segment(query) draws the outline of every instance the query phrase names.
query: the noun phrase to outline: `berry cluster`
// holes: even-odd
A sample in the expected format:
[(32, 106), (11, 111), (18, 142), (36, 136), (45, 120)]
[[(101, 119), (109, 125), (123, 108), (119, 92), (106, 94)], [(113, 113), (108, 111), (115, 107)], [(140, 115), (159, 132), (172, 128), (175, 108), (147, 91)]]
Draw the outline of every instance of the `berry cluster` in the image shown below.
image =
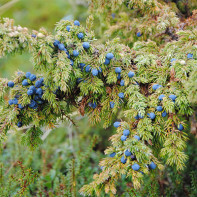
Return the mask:
[[(68, 45), (67, 47), (62, 43), (58, 40), (55, 40), (53, 44), (56, 50), (57, 49), (61, 51), (65, 51), (66, 55), (67, 53), (67, 58), (70, 59), (70, 65), (73, 66), (74, 64), (74, 59), (79, 56), (80, 52), (74, 49), (73, 51), (72, 49), (72, 53), (69, 53), (68, 49)], [(82, 45), (84, 49), (84, 50), (88, 50), (90, 47), (90, 46), (89, 42), (83, 42)], [(84, 36), (85, 35), (81, 32), (77, 34), (78, 39), (83, 40)], [(67, 27), (66, 25), (66, 29), (69, 33), (70, 32), (72, 27), (69, 24)], [(74, 22), (75, 27), (76, 26), (80, 26), (80, 22), (76, 20)], [(83, 69), (83, 68), (85, 65), (81, 68)]]
[[(187, 55), (187, 59), (193, 59), (193, 54), (189, 53)], [(176, 61), (177, 59), (176, 58), (172, 58), (170, 61), (172, 67), (172, 63)], [(183, 66), (186, 62), (184, 60), (180, 60), (180, 62)]]
[[(24, 106), (20, 103), (19, 102), (21, 96), (20, 94), (16, 94), (14, 99), (10, 99), (8, 102), (10, 106), (13, 105), (15, 105), (19, 110), (23, 110), (23, 109), (28, 107), (36, 110), (37, 109), (39, 105), (41, 105), (45, 102), (42, 97), (43, 93), (44, 79), (42, 78), (37, 79), (36, 75), (32, 74), (29, 72), (27, 72), (21, 84), (22, 86), (22, 88), (26, 87), (26, 91), (27, 95), (31, 98), (30, 104), (29, 102), (28, 106)], [(14, 82), (10, 81), (7, 83), (8, 87), (14, 87)], [(23, 124), (20, 120), (17, 125), (18, 127), (22, 127)], [(20, 84), (17, 84), (18, 87)]]
[[(130, 158), (131, 161), (135, 161), (136, 159), (135, 155), (130, 152), (129, 150), (126, 150), (125, 149), (124, 154), (121, 158), (121, 163), (125, 164), (126, 163), (128, 158)], [(123, 134), (121, 137), (121, 141), (126, 141), (126, 140), (130, 134), (130, 131), (128, 129), (124, 129)], [(131, 166), (134, 171), (138, 171), (140, 169), (140, 165), (136, 163), (135, 163)], [(156, 164), (153, 162), (152, 162), (148, 165), (149, 169), (154, 169), (156, 168)], [(115, 128), (117, 128), (121, 126), (121, 122), (115, 122), (114, 125)], [(140, 139), (141, 138), (137, 135), (135, 135), (134, 137), (138, 142)], [(114, 152), (109, 155), (111, 157), (115, 157), (116, 155), (116, 153)]]
[[(121, 81), (120, 82), (120, 86), (124, 86), (125, 85), (125, 81), (122, 79), (121, 78), (121, 73), (122, 71), (121, 67), (117, 67), (115, 68), (115, 72), (117, 75), (118, 73), (117, 78), (119, 81), (121, 79)], [(129, 71), (128, 76), (130, 78), (134, 77), (135, 73), (133, 71)], [(121, 91), (118, 95), (120, 99), (124, 99), (124, 93), (122, 92)], [(109, 57), (113, 57), (115, 56), (111, 53), (109, 53), (106, 55), (106, 59), (108, 59)], [(110, 107), (113, 108), (114, 108), (115, 103), (112, 101), (110, 103)]]

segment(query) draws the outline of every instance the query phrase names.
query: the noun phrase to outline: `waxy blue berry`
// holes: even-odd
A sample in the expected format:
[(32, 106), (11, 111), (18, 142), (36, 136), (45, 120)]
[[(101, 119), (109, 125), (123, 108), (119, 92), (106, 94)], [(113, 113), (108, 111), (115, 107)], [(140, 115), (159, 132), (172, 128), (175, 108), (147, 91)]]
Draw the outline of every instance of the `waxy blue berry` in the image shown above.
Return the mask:
[(114, 58), (114, 55), (112, 53), (108, 53), (106, 56), (106, 58), (110, 60)]
[(187, 57), (188, 59), (192, 59), (193, 58), (193, 54), (189, 53), (188, 53)]
[(128, 73), (128, 77), (131, 78), (135, 75), (135, 73), (131, 71)]
[(123, 155), (121, 158), (121, 163), (125, 164), (127, 160)]
[(32, 75), (31, 74), (30, 72), (26, 72), (26, 78), (28, 78)]
[(29, 78), (31, 81), (35, 81), (36, 79), (36, 75), (32, 74), (31, 74)]
[(123, 132), (124, 137), (125, 136), (128, 136), (130, 133), (131, 132), (127, 129), (126, 128)]
[(29, 84), (27, 79), (24, 79), (22, 82), (23, 87), (24, 86), (28, 86)]
[(156, 168), (156, 164), (153, 162), (152, 161), (149, 165), (150, 170), (151, 169), (155, 169)]
[(124, 80), (121, 80), (120, 82), (120, 86), (124, 86)]
[(163, 95), (160, 95), (158, 99), (161, 101), (162, 101), (165, 96), (166, 95), (161, 94)]
[(80, 53), (76, 50), (73, 51), (73, 56), (77, 57), (79, 54)]
[(17, 124), (17, 125), (19, 128), (22, 127), (22, 122), (19, 121)]
[(136, 135), (133, 137), (139, 141), (140, 139), (141, 138), (137, 135)]
[(62, 51), (66, 49), (65, 48), (64, 44), (60, 43), (61, 44), (58, 44), (59, 51), (60, 50)]
[(80, 33), (77, 35), (79, 39), (83, 39), (84, 35), (83, 33)]
[(34, 91), (30, 89), (27, 91), (27, 95), (31, 96), (32, 95), (34, 94)]
[(150, 115), (148, 115), (150, 119), (153, 119), (151, 120), (155, 119), (156, 116), (155, 115), (152, 111), (151, 113), (148, 114)]
[(181, 124), (178, 125), (178, 130), (181, 131), (184, 129), (183, 125)]
[(110, 103), (110, 108), (114, 108), (115, 103), (112, 101)]
[(127, 157), (132, 155), (132, 153), (128, 150), (126, 150), (124, 154), (126, 155), (124, 156), (128, 156)]
[(121, 73), (121, 67), (117, 67), (116, 69), (115, 67), (115, 73)]
[(66, 29), (69, 33), (71, 27), (69, 24), (67, 27), (66, 25)]
[(9, 105), (13, 105), (13, 100), (12, 99), (8, 101)]
[(14, 105), (17, 105), (18, 103), (18, 99), (15, 98), (12, 100)]
[(141, 32), (137, 32), (136, 36), (137, 34), (137, 37), (140, 37), (142, 35)]
[(132, 167), (132, 168), (134, 171), (138, 171), (140, 168), (141, 167), (137, 164), (133, 164)]
[(77, 20), (75, 20), (74, 23), (75, 26), (80, 26), (80, 22)]
[(124, 92), (123, 94), (122, 92), (118, 94), (119, 98), (123, 99), (124, 97)]
[(8, 87), (14, 87), (14, 82), (13, 81), (9, 81), (8, 83)]
[(166, 117), (167, 116), (167, 112), (165, 111), (162, 113), (162, 117)]
[(43, 94), (43, 90), (40, 88), (39, 87), (36, 91), (36, 94), (42, 95)]
[(92, 68), (92, 74), (93, 76), (97, 76), (98, 74), (98, 70), (94, 68), (93, 70)]
[(156, 110), (157, 108), (157, 111), (162, 111), (163, 110), (162, 106), (157, 106)]
[(110, 60), (106, 58), (104, 64), (106, 65), (110, 64)]
[(89, 49), (90, 45), (88, 42), (84, 42), (82, 46), (83, 46), (84, 49)]
[(120, 122), (114, 122), (113, 126), (116, 128), (117, 128), (122, 125), (121, 124)]
[(175, 101), (177, 97), (176, 95), (169, 95), (169, 98), (173, 101)]
[(121, 137), (121, 141), (126, 141), (127, 137), (123, 135)]
[(117, 154), (114, 152), (112, 153), (108, 156), (113, 157)]
[(91, 70), (91, 69), (90, 65), (87, 65), (85, 69), (86, 72), (90, 72)]
[(61, 41), (55, 40), (53, 44), (55, 47), (59, 47), (57, 46), (61, 43), (59, 42)]

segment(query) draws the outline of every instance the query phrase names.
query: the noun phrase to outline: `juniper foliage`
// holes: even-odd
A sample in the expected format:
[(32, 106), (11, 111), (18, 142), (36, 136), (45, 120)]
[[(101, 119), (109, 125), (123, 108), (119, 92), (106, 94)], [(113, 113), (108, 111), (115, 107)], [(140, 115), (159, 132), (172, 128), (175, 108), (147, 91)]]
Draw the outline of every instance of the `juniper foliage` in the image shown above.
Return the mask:
[[(57, 23), (54, 34), (49, 33), (43, 28), (38, 31), (29, 32), (27, 28), (15, 26), (13, 20), (5, 18), (0, 22), (0, 57), (25, 51), (29, 51), (32, 55), (32, 60), (38, 81), (44, 78), (42, 86), (43, 95), (34, 104), (35, 96), (27, 95), (28, 87), (30, 91), (32, 85), (36, 87), (36, 82), (21, 71), (16, 73), (13, 77), (14, 87), (8, 87), (9, 79), (1, 79), (0, 87), (1, 93), (0, 124), (1, 139), (3, 140), (10, 129), (16, 128), (16, 124), (32, 125), (22, 136), (21, 141), (33, 149), (43, 142), (40, 138), (42, 132), (39, 127), (47, 126), (53, 129), (59, 120), (70, 119), (69, 114), (77, 108), (81, 115), (88, 114), (90, 123), (94, 124), (103, 121), (103, 127), (107, 128), (118, 118), (117, 133), (110, 137), (111, 145), (105, 151), (106, 155), (116, 153), (114, 157), (105, 157), (100, 163), (102, 170), (99, 174), (95, 174), (91, 183), (82, 187), (80, 193), (87, 196), (100, 195), (104, 191), (113, 197), (117, 192), (116, 185), (121, 176), (132, 177), (132, 183), (135, 190), (139, 189), (143, 184), (144, 176), (148, 175), (152, 176), (155, 172), (151, 167), (152, 161), (156, 166), (156, 172), (164, 169), (164, 164), (175, 167), (177, 171), (183, 170), (188, 157), (184, 151), (187, 145), (188, 135), (185, 129), (188, 123), (187, 119), (192, 115), (196, 107), (196, 89), (195, 85), (197, 68), (197, 32), (195, 18), (196, 14), (195, 10), (192, 17), (185, 21), (186, 26), (182, 24), (173, 9), (168, 5), (155, 0), (121, 1), (90, 1), (90, 8), (92, 12), (96, 10), (95, 17), (100, 16), (100, 20), (114, 10), (122, 9), (124, 11), (119, 13), (120, 17), (114, 18), (114, 24), (104, 33), (112, 37), (116, 35), (114, 39), (107, 41), (103, 44), (96, 39), (92, 30), (93, 16), (88, 17), (86, 29), (76, 22), (62, 20)], [(70, 183), (76, 182), (74, 176), (79, 171), (72, 168), (75, 164), (74, 159), (70, 164)], [(121, 141), (124, 130), (129, 130), (129, 134)], [(127, 150), (132, 153), (132, 157), (124, 155)], [(28, 82), (27, 87), (21, 84), (26, 78)], [(84, 37), (79, 40), (78, 33), (83, 33)], [(72, 184), (70, 196), (76, 189)], [(138, 165), (140, 170), (135, 170), (133, 165)], [(135, 73), (132, 78), (128, 73)], [(119, 39), (117, 35), (124, 35)], [(157, 110), (159, 105), (162, 110)], [(115, 104), (111, 107), (111, 102)]]

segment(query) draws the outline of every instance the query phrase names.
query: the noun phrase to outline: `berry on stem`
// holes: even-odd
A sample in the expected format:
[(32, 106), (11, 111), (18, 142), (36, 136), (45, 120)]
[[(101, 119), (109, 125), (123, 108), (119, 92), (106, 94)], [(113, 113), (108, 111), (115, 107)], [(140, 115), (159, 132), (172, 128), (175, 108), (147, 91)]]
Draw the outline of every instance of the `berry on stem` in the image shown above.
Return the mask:
[(123, 132), (124, 137), (125, 136), (128, 136), (130, 133), (131, 132), (127, 129), (126, 128)]
[(114, 152), (112, 153), (108, 156), (113, 157), (117, 154)]
[(86, 72), (90, 72), (91, 68), (90, 65), (87, 65), (85, 69)]
[(137, 171), (141, 168), (140, 167), (139, 165), (135, 163), (135, 164), (132, 165), (132, 169), (135, 171)]
[(34, 91), (31, 89), (30, 88), (27, 92), (27, 95), (30, 96), (34, 94)]
[(97, 76), (98, 74), (98, 70), (94, 68), (93, 70), (92, 68), (92, 74), (93, 76)]
[(68, 25), (66, 28), (66, 29), (69, 33), (70, 30), (70, 27), (72, 26)]
[(138, 112), (138, 117), (139, 119), (143, 119), (145, 117), (143, 116), (139, 113)]
[(32, 75), (31, 74), (30, 72), (26, 72), (26, 78), (28, 78)]
[(55, 40), (53, 44), (55, 47), (58, 47), (58, 44), (60, 44), (60, 41), (56, 40)]
[(178, 125), (178, 130), (181, 131), (184, 129), (183, 125), (181, 124)]
[(124, 92), (123, 94), (122, 92), (118, 94), (119, 98), (123, 99), (124, 97)]
[(74, 23), (75, 26), (80, 26), (80, 22), (77, 20), (75, 20)]
[(159, 84), (154, 84), (152, 87), (153, 90), (157, 90), (159, 88)]
[(125, 164), (127, 160), (123, 155), (121, 158), (121, 163)]
[(65, 48), (64, 44), (60, 43), (61, 44), (58, 44), (59, 51), (60, 50), (62, 51), (66, 49)]
[(13, 105), (13, 100), (12, 99), (8, 101), (9, 105)]
[(162, 113), (162, 117), (166, 117), (167, 116), (167, 112), (165, 111)]
[(84, 35), (83, 33), (80, 33), (77, 35), (79, 39), (83, 39)]
[(128, 156), (127, 157), (132, 155), (132, 153), (128, 150), (126, 150), (124, 154), (126, 155), (124, 156)]
[(14, 87), (14, 82), (13, 81), (9, 81), (8, 83), (8, 87)]
[(158, 99), (161, 101), (162, 101), (165, 96), (166, 95), (161, 94), (163, 95), (160, 95)]
[(115, 103), (112, 101), (110, 103), (110, 108), (114, 108)]
[(128, 77), (131, 78), (135, 75), (135, 73), (131, 71), (128, 73)]
[(120, 80), (121, 79), (121, 75), (119, 74), (118, 73), (117, 79)]
[(175, 101), (177, 97), (178, 96), (171, 94), (173, 95), (169, 95), (169, 98), (173, 101)]
[(137, 32), (136, 34), (138, 38), (139, 37), (142, 35), (141, 32)]
[(32, 74), (31, 74), (29, 78), (31, 81), (35, 81), (36, 79), (36, 75)]
[(18, 104), (18, 108), (21, 109), (22, 109), (24, 108), (25, 107), (20, 104)]
[(104, 63), (105, 65), (109, 65), (110, 64), (110, 60), (106, 58)]
[(140, 139), (141, 138), (137, 135), (136, 135), (133, 137), (139, 141)]
[(19, 121), (17, 124), (17, 125), (19, 128), (22, 127), (22, 122)]
[(29, 84), (27, 79), (24, 79), (22, 82), (23, 87), (24, 86), (28, 86)]
[(154, 120), (156, 116), (155, 115), (155, 114), (152, 112), (148, 114), (149, 118), (153, 120), (153, 118)]
[(88, 42), (84, 42), (83, 45), (84, 50), (85, 49), (89, 49), (90, 45)]
[(173, 58), (169, 61), (172, 63), (174, 61), (176, 61), (176, 58)]
[(153, 162), (152, 161), (149, 165), (150, 170), (151, 169), (155, 169), (156, 168), (156, 164)]
[(123, 135), (121, 137), (121, 141), (126, 141), (127, 137)]
[(157, 112), (158, 110), (159, 112), (163, 110), (162, 106), (157, 106), (156, 110), (157, 108)]
[(43, 85), (42, 84), (41, 80), (37, 80), (35, 83), (35, 87), (38, 88), (39, 88)]
[(18, 103), (18, 99), (15, 98), (12, 100), (14, 105), (17, 105)]
[(110, 60), (114, 58), (114, 55), (111, 53), (107, 53), (106, 58)]
[(120, 86), (124, 86), (124, 80), (121, 80), (120, 82)]
[(192, 59), (193, 58), (193, 54), (189, 53), (188, 52), (187, 57), (188, 59)]
[(77, 57), (79, 54), (80, 53), (76, 50), (73, 51), (73, 56)]
[(116, 69), (115, 67), (115, 73), (121, 73), (121, 67), (117, 67)]
[(122, 125), (121, 124), (120, 122), (114, 122), (113, 126), (116, 128), (117, 128)]
[(42, 95), (43, 94), (43, 90), (40, 88), (39, 87), (36, 91), (36, 94)]

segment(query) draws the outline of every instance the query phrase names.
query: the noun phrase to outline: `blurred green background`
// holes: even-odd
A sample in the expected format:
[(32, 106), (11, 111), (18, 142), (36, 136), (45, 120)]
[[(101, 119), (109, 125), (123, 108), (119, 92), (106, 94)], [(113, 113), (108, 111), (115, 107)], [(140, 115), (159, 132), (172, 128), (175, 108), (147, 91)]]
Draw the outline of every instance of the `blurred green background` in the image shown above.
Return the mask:
[[(26, 0), (0, 0), (0, 17), (7, 17), (15, 19), (15, 24), (18, 25), (29, 28), (31, 30), (38, 30), (43, 27), (52, 33), (56, 23), (57, 22), (62, 19), (71, 20), (79, 20), (83, 24), (85, 24), (85, 21), (88, 15), (88, 5), (86, 1), (80, 0), (32, 0), (34, 1)], [(32, 71), (32, 65), (30, 59), (31, 55), (27, 53), (23, 54), (16, 54), (10, 57), (10, 56), (0, 60), (0, 77), (11, 77), (16, 70), (19, 69), (25, 71)]]

